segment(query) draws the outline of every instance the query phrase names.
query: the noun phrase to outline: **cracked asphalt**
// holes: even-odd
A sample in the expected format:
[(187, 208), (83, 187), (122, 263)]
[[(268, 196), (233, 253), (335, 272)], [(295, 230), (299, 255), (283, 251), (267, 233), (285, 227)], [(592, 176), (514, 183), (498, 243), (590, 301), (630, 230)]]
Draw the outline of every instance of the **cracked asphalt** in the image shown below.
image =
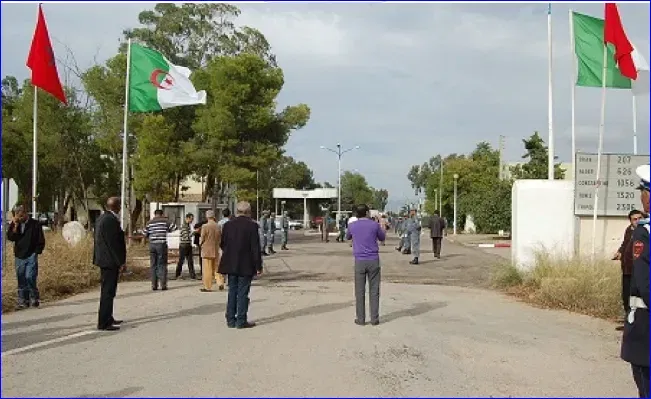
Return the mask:
[(265, 260), (266, 274), (252, 287), (250, 318), (259, 325), (249, 330), (227, 329), (224, 318), (226, 292), (200, 293), (198, 282), (189, 280), (171, 281), (168, 292), (151, 292), (147, 281), (120, 284), (115, 309), (115, 317), (126, 320), (120, 332), (94, 332), (98, 302), (97, 290), (38, 308), (2, 316), (2, 396), (23, 397), (169, 397), (250, 396), (393, 397), (397, 396), (634, 397), (636, 393), (628, 365), (618, 358), (620, 337), (612, 323), (562, 311), (537, 309), (486, 289), (491, 265), (502, 260), (500, 256), (446, 241), (442, 260), (433, 261), (429, 247), (424, 245), (421, 266), (407, 265), (409, 258), (394, 251), (395, 237), (382, 250), (381, 325), (360, 327), (354, 324), (351, 250), (347, 244), (321, 243), (317, 237), (296, 237), (289, 249)]

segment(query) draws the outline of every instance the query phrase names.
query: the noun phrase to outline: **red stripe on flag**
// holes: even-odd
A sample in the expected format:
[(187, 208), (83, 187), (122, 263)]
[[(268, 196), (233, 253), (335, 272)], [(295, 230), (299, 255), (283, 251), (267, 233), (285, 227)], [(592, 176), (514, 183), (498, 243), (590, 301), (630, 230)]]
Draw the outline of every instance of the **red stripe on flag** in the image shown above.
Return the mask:
[(66, 105), (67, 102), (63, 88), (61, 84), (57, 69), (54, 55), (46, 23), (44, 15), (40, 3), (39, 5), (38, 18), (27, 62), (27, 67), (31, 68), (32, 74), (31, 80), (34, 86), (38, 87), (52, 95)]
[(615, 60), (622, 75), (636, 81), (638, 75), (637, 70), (632, 58), (633, 47), (628, 39), (621, 21), (617, 6), (613, 3), (605, 3), (605, 10), (604, 37), (604, 42), (613, 44), (615, 47)]

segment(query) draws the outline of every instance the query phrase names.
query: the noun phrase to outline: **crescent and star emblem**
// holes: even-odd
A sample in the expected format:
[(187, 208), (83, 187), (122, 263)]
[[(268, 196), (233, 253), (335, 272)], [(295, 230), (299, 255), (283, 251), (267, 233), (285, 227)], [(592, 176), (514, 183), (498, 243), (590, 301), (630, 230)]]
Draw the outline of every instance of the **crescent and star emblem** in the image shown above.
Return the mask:
[[(165, 71), (160, 69), (155, 69), (150, 76), (150, 81), (152, 85), (159, 89), (166, 90), (170, 90), (174, 84), (173, 78)], [(158, 77), (162, 75), (162, 80)]]

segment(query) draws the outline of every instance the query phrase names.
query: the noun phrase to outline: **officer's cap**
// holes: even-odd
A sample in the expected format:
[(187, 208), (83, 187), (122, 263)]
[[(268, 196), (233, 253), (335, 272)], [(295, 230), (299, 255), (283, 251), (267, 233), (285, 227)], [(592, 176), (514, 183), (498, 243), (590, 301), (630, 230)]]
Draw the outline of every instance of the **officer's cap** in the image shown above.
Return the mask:
[(649, 164), (645, 164), (647, 165), (642, 165), (637, 168), (636, 171), (637, 176), (640, 178), (640, 184), (637, 189), (648, 191), (651, 191), (651, 183), (650, 185), (651, 177), (651, 169)]

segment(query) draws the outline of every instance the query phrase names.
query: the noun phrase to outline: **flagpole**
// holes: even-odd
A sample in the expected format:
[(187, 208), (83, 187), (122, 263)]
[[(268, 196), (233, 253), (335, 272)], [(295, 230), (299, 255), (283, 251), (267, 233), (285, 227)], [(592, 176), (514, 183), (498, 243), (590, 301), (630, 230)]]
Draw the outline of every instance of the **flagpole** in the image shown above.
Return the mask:
[(571, 49), (572, 65), (571, 100), (571, 152), (572, 150), (571, 159), (571, 168), (574, 178), (576, 163), (576, 133), (575, 110), (576, 83), (577, 81), (577, 62), (576, 58), (574, 34), (573, 14), (573, 10), (569, 9), (569, 14), (570, 46)]
[(553, 123), (553, 90), (552, 67), (553, 63), (552, 58), (552, 27), (551, 6), (551, 2), (548, 5), (548, 77), (548, 150), (548, 180), (554, 180), (554, 146)]
[(37, 167), (38, 167), (37, 148), (37, 106), (38, 102), (37, 98), (38, 88), (34, 86), (33, 116), (33, 156), (32, 191), (32, 214), (34, 219), (37, 219), (37, 176), (38, 172)]
[(633, 116), (632, 114), (633, 122), (633, 154), (636, 155), (638, 154), (637, 131), (637, 99), (635, 95), (633, 95), (632, 100), (632, 110)]
[(596, 238), (597, 220), (598, 198), (598, 194), (601, 183), (600, 178), (602, 162), (603, 143), (603, 139), (605, 127), (606, 90), (607, 66), (608, 49), (606, 43), (604, 43), (604, 48), (602, 78), (602, 97), (600, 117), (599, 133), (596, 172), (595, 183), (596, 181), (595, 189), (593, 209), (592, 243), (592, 257), (595, 258), (596, 254)]
[[(127, 141), (128, 135), (127, 128), (129, 104), (129, 93), (131, 53), (131, 38), (128, 39), (126, 72), (125, 93), (123, 129), (123, 140), (122, 163), (121, 195), (121, 226), (124, 231), (125, 225), (125, 220), (127, 213), (125, 209), (126, 191), (127, 155)], [(131, 234), (127, 231), (127, 235)]]

